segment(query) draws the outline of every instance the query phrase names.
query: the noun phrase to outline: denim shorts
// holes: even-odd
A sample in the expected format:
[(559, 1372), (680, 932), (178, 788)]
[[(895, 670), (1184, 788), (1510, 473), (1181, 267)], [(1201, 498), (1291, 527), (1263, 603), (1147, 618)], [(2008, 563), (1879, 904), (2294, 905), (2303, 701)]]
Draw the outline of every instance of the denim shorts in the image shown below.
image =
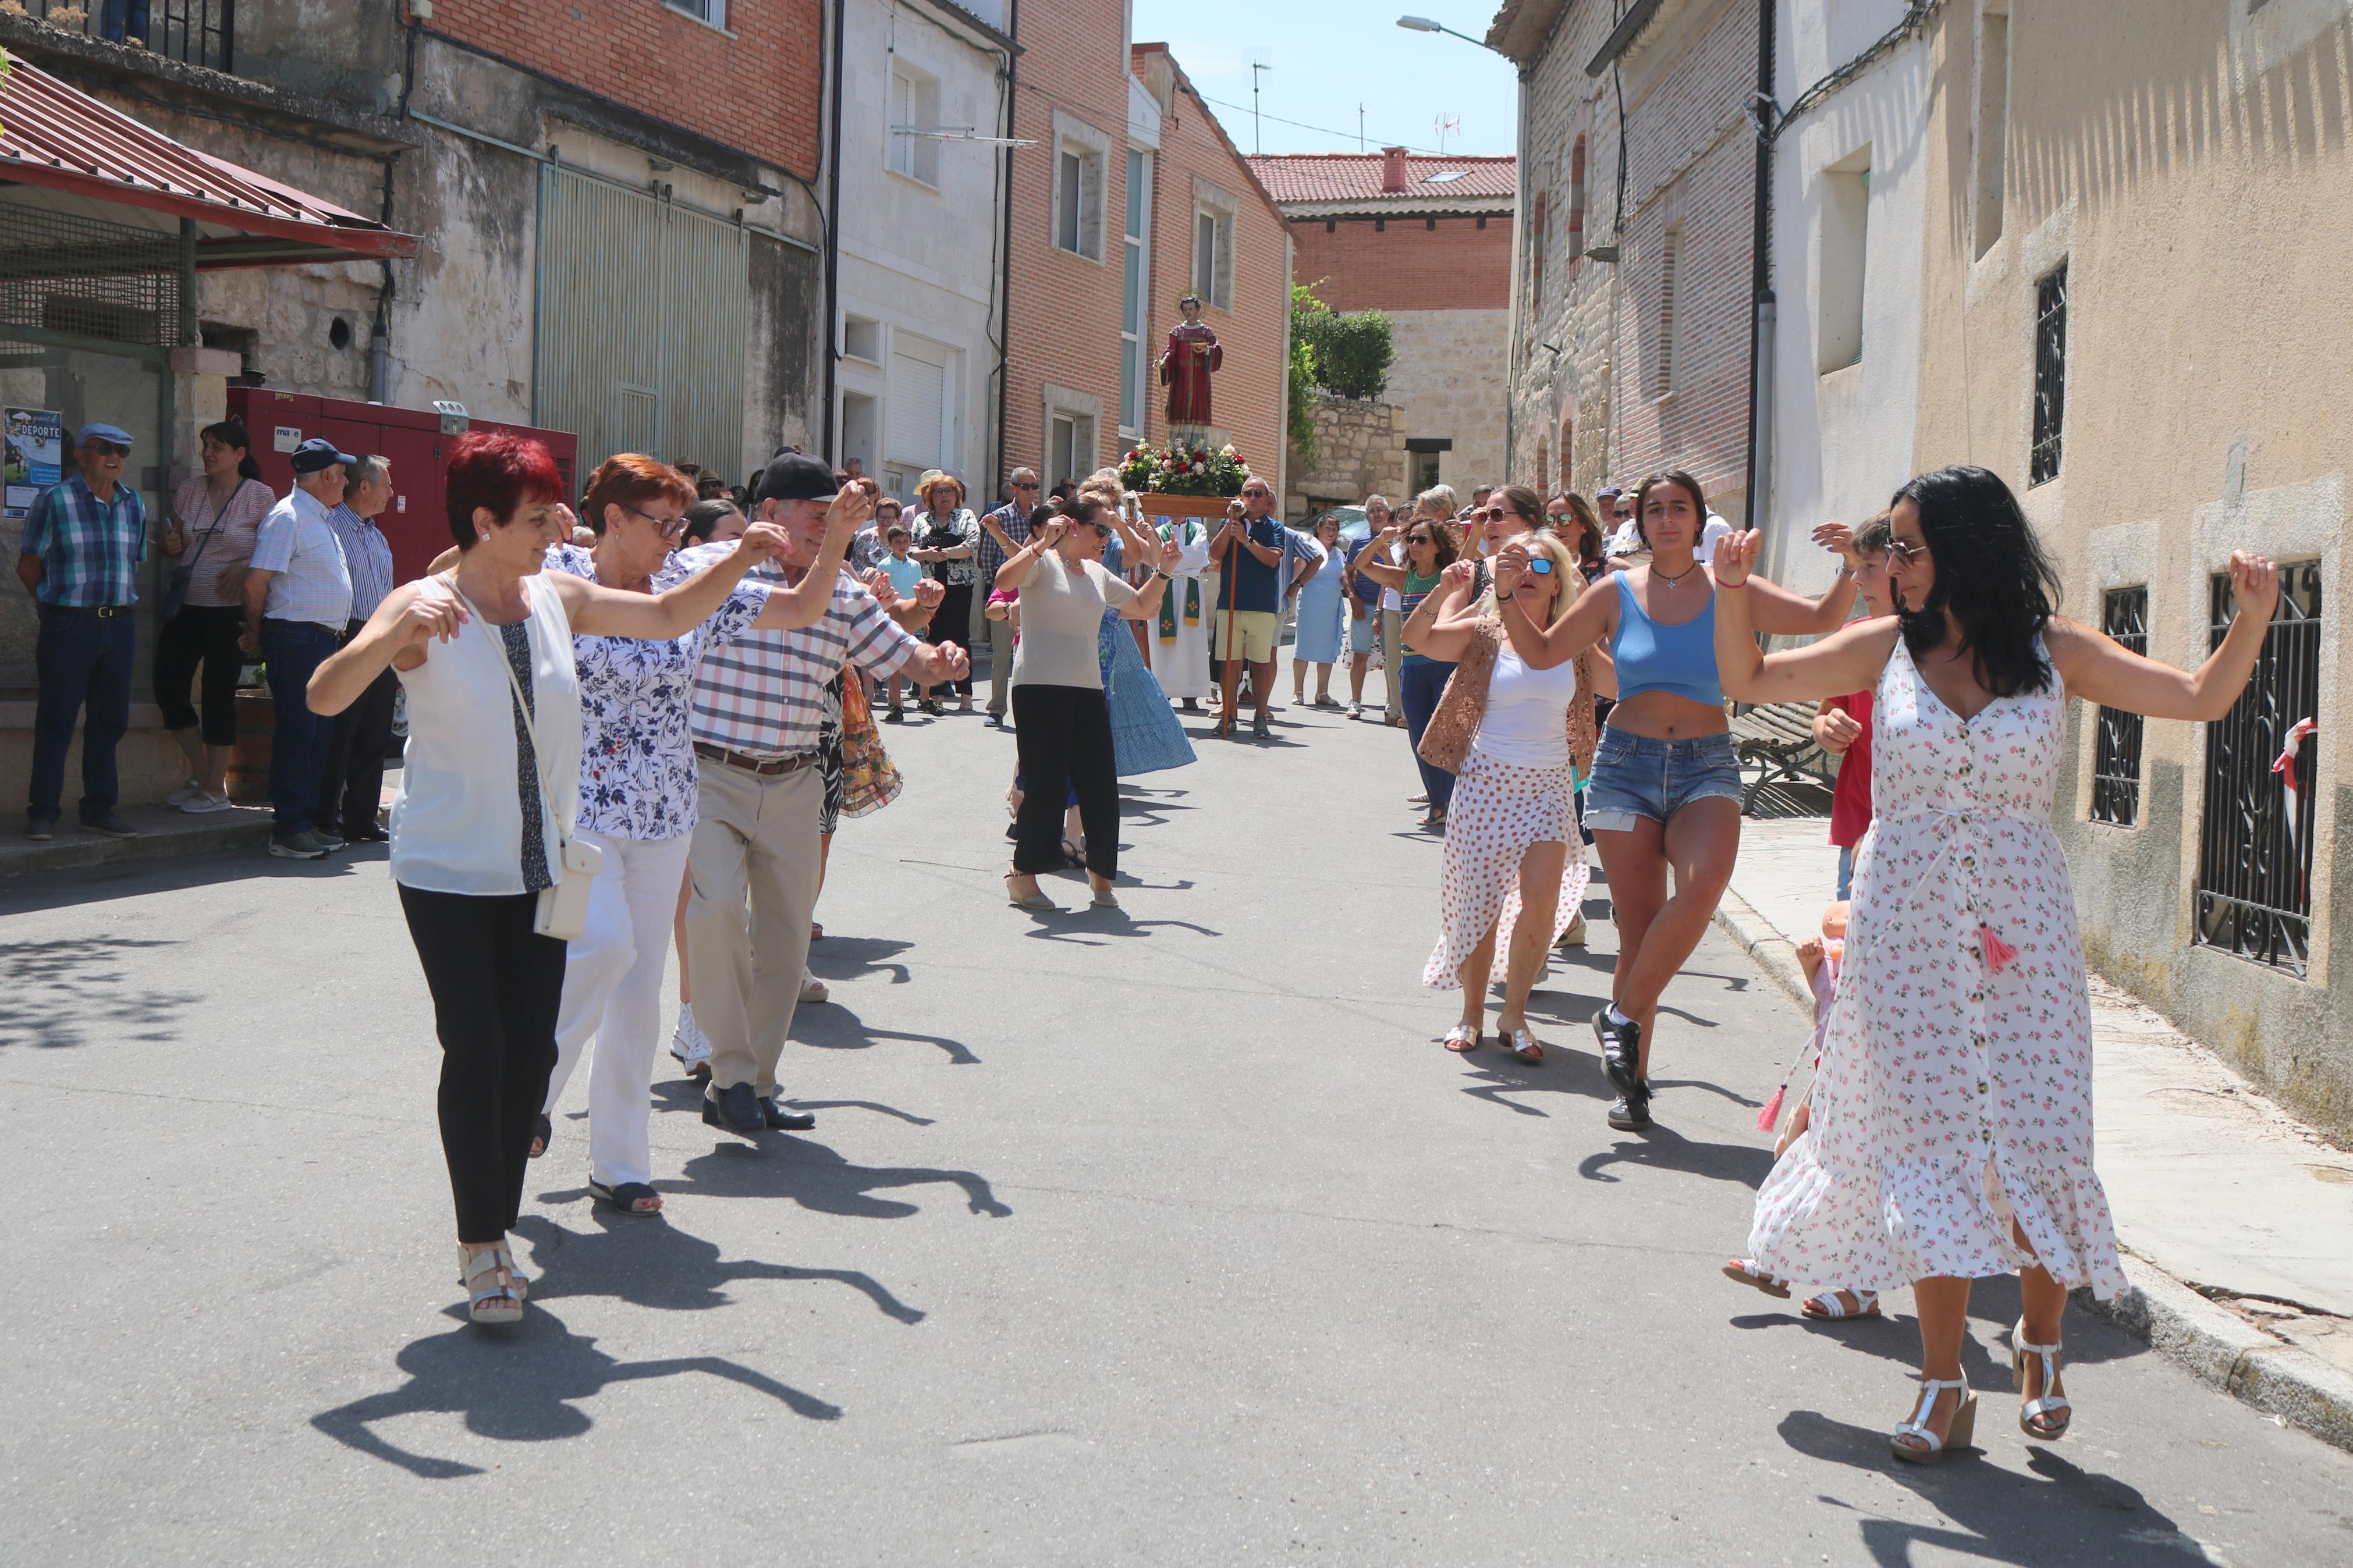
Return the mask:
[(1586, 803), (1585, 826), (1596, 831), (1629, 831), (1639, 817), (1664, 823), (1687, 804), (1708, 797), (1741, 801), (1743, 785), (1730, 735), (1720, 733), (1681, 741), (1644, 738), (1605, 728), (1599, 740)]

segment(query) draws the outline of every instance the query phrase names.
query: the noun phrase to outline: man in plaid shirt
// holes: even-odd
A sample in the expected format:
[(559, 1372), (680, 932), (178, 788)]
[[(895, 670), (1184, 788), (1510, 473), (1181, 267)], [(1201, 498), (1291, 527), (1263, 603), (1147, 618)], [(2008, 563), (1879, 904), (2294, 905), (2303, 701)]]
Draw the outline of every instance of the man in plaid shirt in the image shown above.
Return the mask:
[[(847, 662), (872, 679), (904, 674), (929, 685), (963, 678), (970, 668), (965, 650), (952, 643), (923, 644), (892, 623), (868, 591), (844, 572), (824, 618), (801, 631), (753, 633), (705, 653), (698, 668), (690, 716), (698, 762), (698, 819), (691, 844), (686, 933), (698, 1023), (712, 1042), (712, 1074), (702, 1110), (705, 1122), (752, 1139), (764, 1130), (813, 1127), (813, 1114), (784, 1109), (776, 1100), (776, 1070), (799, 995), (818, 889), (823, 778), (817, 763), (825, 686)], [(794, 582), (819, 552), (838, 492), (833, 472), (814, 458), (789, 451), (770, 462), (756, 490), (756, 518), (781, 525), (790, 543), (780, 562), (764, 563), (754, 574)], [(704, 564), (699, 549), (673, 556), (674, 568), (691, 572)]]
[(37, 602), (39, 620), (36, 660), (38, 691), (26, 837), (49, 840), (59, 817), (67, 753), (86, 705), (79, 821), (84, 830), (122, 838), (136, 832), (120, 814), (116, 749), (128, 726), (135, 642), (136, 571), (148, 551), (146, 513), (140, 495), (119, 483), (132, 443), (128, 432), (97, 422), (82, 428), (73, 456), (78, 470), (39, 495), (30, 510), (20, 546), (17, 575)]
[[(976, 553), (976, 579), (975, 592), (984, 602), (994, 586), (997, 573), (1011, 556), (1018, 553), (1029, 539), (1027, 517), (1039, 503), (1040, 484), (1035, 470), (1022, 466), (1012, 470), (1006, 484), (1010, 500), (981, 516), (982, 536)], [(1007, 710), (1008, 683), (1013, 654), (1013, 634), (1010, 620), (985, 620), (991, 648), (991, 688), (986, 722), (993, 727), (1002, 725)]]

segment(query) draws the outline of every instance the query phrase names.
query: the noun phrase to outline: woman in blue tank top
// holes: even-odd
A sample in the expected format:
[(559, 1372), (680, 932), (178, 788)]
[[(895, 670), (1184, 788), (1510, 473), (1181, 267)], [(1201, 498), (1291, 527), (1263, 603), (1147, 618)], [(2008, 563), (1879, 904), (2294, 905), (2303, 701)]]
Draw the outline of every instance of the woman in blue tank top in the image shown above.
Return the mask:
[[(1715, 584), (1696, 550), (1709, 514), (1698, 481), (1679, 469), (1647, 479), (1636, 493), (1634, 515), (1651, 559), (1612, 574), (1611, 589), (1586, 594), (1550, 628), (1537, 625), (1517, 603), (1505, 606), (1504, 626), (1520, 658), (1532, 668), (1551, 668), (1599, 637), (1608, 637), (1620, 691), (1597, 752), (1585, 812), (1607, 875), (1620, 945), (1609, 1005), (1595, 1012), (1594, 1026), (1609, 1078), (1620, 1095), (1608, 1112), (1611, 1127), (1637, 1131), (1650, 1126), (1651, 1037), (1663, 988), (1692, 953), (1728, 884), (1738, 844), (1742, 785), (1717, 676), (1714, 640)], [(1820, 600), (1808, 600), (1752, 575), (1746, 590), (1755, 628), (1778, 635), (1827, 634), (1843, 624), (1854, 598), (1852, 532), (1841, 523), (1816, 527), (1813, 539), (1846, 558), (1836, 583)]]

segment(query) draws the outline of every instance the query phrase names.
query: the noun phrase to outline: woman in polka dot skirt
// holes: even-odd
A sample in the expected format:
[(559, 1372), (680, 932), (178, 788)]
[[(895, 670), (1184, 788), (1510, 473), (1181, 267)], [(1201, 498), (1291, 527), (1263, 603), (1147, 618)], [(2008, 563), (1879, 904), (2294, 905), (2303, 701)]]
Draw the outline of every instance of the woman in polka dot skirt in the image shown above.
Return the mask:
[[(1495, 614), (1440, 623), (1439, 605), (1471, 587), (1475, 566), (1465, 560), (1448, 566), (1440, 587), (1418, 606), (1403, 630), (1406, 643), (1432, 659), (1461, 662), (1423, 737), (1422, 759), (1456, 775), (1441, 868), (1441, 933), (1422, 975), (1426, 987), (1463, 990), (1462, 1019), (1443, 1037), (1447, 1049), (1466, 1054), (1481, 1045), (1488, 982), (1496, 951), (1507, 953), (1504, 1004), (1497, 1018), (1497, 1042), (1520, 1061), (1540, 1063), (1544, 1049), (1527, 1027), (1525, 1009), (1553, 945), (1580, 910), (1588, 874), (1570, 799), (1571, 730), (1581, 717), (1590, 755), (1593, 706), (1579, 698), (1578, 668), (1569, 660), (1546, 670), (1531, 669), (1512, 651)], [(1572, 552), (1557, 539), (1542, 533), (1522, 535), (1494, 558), (1494, 592), (1547, 626), (1583, 585)]]
[(2018, 502), (2000, 478), (1981, 468), (1956, 467), (1914, 479), (1893, 501), (1889, 571), (1900, 614), (1858, 623), (1805, 647), (1761, 657), (1752, 634), (1747, 586), (1760, 536), (1736, 534), (1717, 546), (1715, 655), (1726, 695), (1761, 704), (1873, 689), (1874, 826), (1870, 866), (1859, 881), (1810, 1121), (1760, 1191), (1749, 1246), (1758, 1269), (1881, 1291), (1910, 1284), (1920, 1327), (1925, 1372), (1915, 1406), (1890, 1439), (1896, 1458), (1926, 1463), (1971, 1441), (1977, 1404), (1960, 1370), (1973, 1278), (2017, 1271), (2024, 1312), (2010, 1339), (2021, 1431), (2046, 1442), (2066, 1432), (2072, 1414), (2060, 1383), (2060, 1335), (2068, 1290), (2082, 1284), (2106, 1299), (2125, 1289), (2110, 1212), (2093, 1163), (2092, 1053), (2084, 965), (2066, 866), (2050, 820), (2063, 752), (2069, 696), (2158, 718), (2211, 721), (2224, 718), (2253, 670), (2277, 597), (2276, 567), (2242, 552), (2230, 564), (2239, 613), (2222, 643), (2194, 674), (2157, 663), (2053, 613), (2057, 579)]

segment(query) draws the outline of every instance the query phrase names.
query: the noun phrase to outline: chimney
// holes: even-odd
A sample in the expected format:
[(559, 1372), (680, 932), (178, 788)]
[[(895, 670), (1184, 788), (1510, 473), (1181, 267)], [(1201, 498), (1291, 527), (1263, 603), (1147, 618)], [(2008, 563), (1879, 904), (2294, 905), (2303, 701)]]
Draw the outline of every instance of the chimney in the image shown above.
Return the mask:
[(1401, 146), (1392, 146), (1382, 149), (1382, 190), (1385, 195), (1403, 192), (1408, 185), (1407, 149)]

